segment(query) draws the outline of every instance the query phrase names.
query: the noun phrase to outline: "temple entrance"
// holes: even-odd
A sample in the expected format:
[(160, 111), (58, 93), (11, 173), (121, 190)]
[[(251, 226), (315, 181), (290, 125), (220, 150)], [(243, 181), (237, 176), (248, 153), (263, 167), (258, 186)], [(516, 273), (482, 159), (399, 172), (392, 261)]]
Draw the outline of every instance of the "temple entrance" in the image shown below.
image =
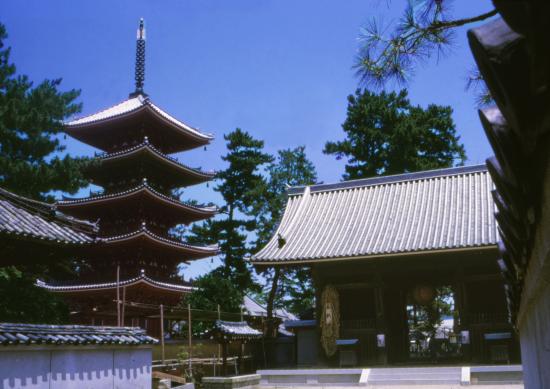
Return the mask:
[(408, 358), (409, 362), (428, 363), (449, 362), (458, 361), (463, 357), (460, 336), (457, 332), (459, 316), (455, 306), (455, 295), (451, 286), (447, 285), (434, 286), (421, 284), (409, 289), (406, 298), (406, 309), (408, 336)]

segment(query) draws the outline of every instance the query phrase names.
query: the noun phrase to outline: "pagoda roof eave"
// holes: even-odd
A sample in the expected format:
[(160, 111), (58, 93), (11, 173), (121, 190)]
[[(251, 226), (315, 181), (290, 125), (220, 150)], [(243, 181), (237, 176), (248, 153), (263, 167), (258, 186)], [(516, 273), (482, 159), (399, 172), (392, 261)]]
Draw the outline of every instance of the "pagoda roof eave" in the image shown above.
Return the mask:
[[(119, 288), (120, 287), (130, 288), (144, 284), (155, 289), (158, 289), (175, 293), (189, 293), (197, 288), (187, 285), (181, 285), (155, 280), (147, 276), (143, 272), (138, 276), (133, 278), (122, 280), (118, 283)], [(100, 291), (107, 290), (112, 290), (117, 288), (117, 281), (112, 282), (98, 283), (88, 283), (68, 285), (52, 285), (40, 280), (37, 280), (36, 285), (51, 292), (63, 293)]]
[(196, 246), (159, 236), (147, 229), (145, 225), (140, 229), (129, 233), (101, 239), (102, 243), (108, 246), (127, 243), (135, 244), (138, 240), (143, 239), (153, 244), (156, 244), (165, 248), (175, 250), (191, 256), (188, 260), (193, 259), (198, 259), (216, 255), (219, 253), (219, 245), (203, 246)]
[(181, 171), (181, 172), (194, 177), (200, 182), (204, 182), (213, 179), (216, 173), (212, 171), (208, 172), (182, 164), (175, 159), (162, 152), (149, 143), (147, 139), (142, 143), (127, 149), (111, 153), (103, 153), (96, 156), (101, 162), (105, 162), (121, 160), (135, 155), (144, 152), (157, 160), (167, 164)]
[(180, 121), (167, 113), (153, 103), (149, 98), (139, 94), (138, 96), (130, 98), (99, 112), (71, 121), (65, 123), (65, 131), (71, 135), (71, 132), (83, 129), (89, 129), (103, 126), (107, 123), (116, 121), (130, 117), (144, 111), (148, 112), (154, 118), (166, 124), (175, 130), (186, 136), (194, 138), (200, 144), (207, 144), (214, 139), (213, 135), (203, 133), (196, 129)]
[(109, 202), (145, 195), (158, 202), (168, 207), (175, 208), (187, 214), (192, 214), (196, 216), (195, 218), (190, 218), (194, 221), (199, 220), (213, 216), (218, 212), (218, 208), (214, 206), (209, 206), (203, 207), (190, 205), (169, 197), (157, 191), (148, 185), (145, 179), (142, 184), (129, 190), (112, 194), (78, 199), (69, 199), (56, 202), (56, 207), (60, 209), (67, 209), (89, 205), (103, 205)]

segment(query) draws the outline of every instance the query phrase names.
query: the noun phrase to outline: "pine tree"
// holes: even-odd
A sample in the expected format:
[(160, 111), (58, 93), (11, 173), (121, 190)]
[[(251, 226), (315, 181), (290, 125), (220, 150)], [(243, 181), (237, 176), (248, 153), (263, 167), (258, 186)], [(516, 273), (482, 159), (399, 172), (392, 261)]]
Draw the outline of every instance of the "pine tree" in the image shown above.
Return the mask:
[[(60, 155), (65, 149), (60, 140), (60, 134), (63, 128), (63, 121), (68, 117), (80, 111), (81, 106), (75, 102), (80, 93), (75, 89), (62, 93), (58, 89), (61, 79), (43, 81), (35, 87), (26, 75), (17, 75), (15, 65), (9, 61), (11, 48), (4, 46), (7, 35), (4, 25), (0, 23), (0, 186), (21, 195), (40, 200), (52, 200), (51, 192), (56, 190), (73, 193), (87, 183), (81, 173), (88, 160), (84, 158), (75, 158)], [(0, 317), (6, 321), (54, 323), (65, 322), (68, 318), (68, 309), (60, 299), (47, 291), (35, 285), (36, 279), (50, 276), (62, 280), (74, 271), (74, 265), (69, 258), (57, 258), (56, 263), (49, 266), (35, 264), (0, 268)]]
[(64, 119), (80, 111), (81, 105), (74, 102), (81, 92), (73, 89), (63, 93), (58, 90), (62, 79), (45, 80), (36, 86), (24, 75), (17, 75), (15, 65), (10, 62), (10, 47), (5, 48), (6, 30), (0, 22), (0, 186), (21, 195), (40, 200), (51, 199), (50, 192), (55, 190), (72, 193), (87, 184), (81, 172), (88, 159), (60, 155), (65, 149), (60, 140)]
[[(280, 150), (276, 159), (268, 167), (268, 180), (265, 190), (265, 195), (258, 198), (255, 204), (255, 213), (258, 217), (258, 225), (255, 244), (258, 250), (266, 244), (275, 232), (277, 224), (280, 220), (287, 200), (286, 192), (289, 186), (310, 185), (316, 183), (317, 177), (314, 165), (306, 156), (304, 145), (293, 149)], [(275, 336), (275, 323), (273, 313), (275, 308), (287, 307), (291, 312), (300, 313), (313, 306), (314, 295), (309, 268), (284, 268), (277, 266), (267, 270), (263, 274), (266, 280), (266, 286), (263, 292), (265, 298), (267, 314), (267, 322), (266, 335)]]
[(213, 189), (221, 194), (224, 204), (220, 207), (221, 213), (218, 217), (209, 220), (202, 224), (196, 225), (191, 229), (188, 240), (195, 243), (220, 243), (222, 266), (214, 271), (222, 278), (228, 279), (242, 292), (257, 288), (252, 276), (252, 272), (248, 263), (244, 258), (251, 253), (251, 248), (248, 242), (248, 233), (256, 230), (257, 223), (253, 213), (252, 204), (264, 197), (266, 182), (261, 170), (272, 161), (272, 157), (263, 151), (264, 142), (253, 138), (250, 134), (238, 128), (223, 137), (227, 142), (228, 153), (221, 158), (228, 163), (227, 168), (219, 172), (216, 177), (217, 186)]
[(452, 116), (452, 109), (447, 106), (430, 105), (425, 109), (419, 106), (413, 106), (409, 101), (407, 91), (375, 94), (367, 90), (358, 89), (355, 94), (348, 96), (347, 117), (342, 127), (346, 135), (346, 140), (326, 143), (324, 153), (336, 155), (336, 159), (347, 158), (343, 179), (353, 179), (449, 167), (463, 164), (466, 159), (464, 148), (456, 131)]

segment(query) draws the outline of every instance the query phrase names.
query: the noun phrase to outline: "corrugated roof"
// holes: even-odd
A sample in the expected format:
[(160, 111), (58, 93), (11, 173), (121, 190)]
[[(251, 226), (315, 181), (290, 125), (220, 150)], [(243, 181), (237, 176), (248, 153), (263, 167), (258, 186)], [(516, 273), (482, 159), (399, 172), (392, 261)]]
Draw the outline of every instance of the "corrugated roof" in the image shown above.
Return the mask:
[(254, 264), (272, 263), (306, 262), (315, 260), (377, 256), (393, 254), (497, 245), (497, 225), (493, 215), (495, 208), (491, 194), (493, 184), (485, 165), (477, 165), (349, 181), (336, 184), (324, 184), (290, 189), (286, 209), (277, 231), (265, 247), (251, 258)]
[(65, 123), (68, 128), (74, 127), (83, 126), (112, 119), (145, 109), (149, 108), (154, 112), (180, 129), (185, 131), (197, 137), (207, 140), (213, 139), (212, 134), (205, 134), (175, 118), (164, 111), (153, 103), (149, 98), (139, 94), (138, 96), (127, 99), (117, 104), (106, 109), (90, 115)]
[(67, 216), (59, 212), (56, 212), (53, 205), (32, 200), (19, 196), (0, 188), (0, 233), (34, 239), (54, 242), (66, 244), (79, 244), (90, 243), (95, 240), (94, 236), (97, 231), (97, 225)]
[(147, 335), (143, 329), (136, 327), (105, 327), (73, 325), (55, 325), (0, 323), (0, 344), (5, 346), (12, 345), (50, 344), (61, 345), (87, 345), (91, 344), (116, 345), (133, 345), (154, 344), (159, 341)]

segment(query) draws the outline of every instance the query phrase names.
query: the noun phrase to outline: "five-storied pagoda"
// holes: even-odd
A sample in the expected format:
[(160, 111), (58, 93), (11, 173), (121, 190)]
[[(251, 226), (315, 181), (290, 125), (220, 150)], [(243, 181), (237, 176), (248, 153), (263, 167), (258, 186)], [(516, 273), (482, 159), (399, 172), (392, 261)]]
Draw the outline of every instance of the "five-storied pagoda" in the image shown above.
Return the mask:
[(71, 136), (103, 151), (87, 173), (93, 183), (104, 188), (103, 192), (86, 198), (65, 199), (56, 203), (59, 210), (72, 216), (95, 221), (99, 220), (101, 241), (90, 250), (86, 267), (80, 268), (80, 280), (70, 285), (41, 284), (46, 288), (63, 295), (70, 304), (73, 321), (85, 324), (107, 325), (111, 324), (143, 326), (149, 333), (159, 335), (159, 321), (146, 319), (152, 313), (144, 306), (176, 305), (190, 289), (177, 274), (177, 264), (218, 254), (218, 246), (195, 246), (185, 243), (170, 235), (169, 231), (176, 225), (186, 224), (211, 217), (217, 212), (216, 207), (191, 205), (179, 201), (173, 194), (177, 188), (203, 183), (212, 179), (214, 174), (183, 165), (168, 155), (207, 145), (214, 137), (204, 134), (169, 115), (153, 103), (144, 91), (145, 49), (145, 27), (141, 19), (137, 37), (135, 80), (135, 91), (124, 101), (103, 111), (66, 123), (66, 132)]

